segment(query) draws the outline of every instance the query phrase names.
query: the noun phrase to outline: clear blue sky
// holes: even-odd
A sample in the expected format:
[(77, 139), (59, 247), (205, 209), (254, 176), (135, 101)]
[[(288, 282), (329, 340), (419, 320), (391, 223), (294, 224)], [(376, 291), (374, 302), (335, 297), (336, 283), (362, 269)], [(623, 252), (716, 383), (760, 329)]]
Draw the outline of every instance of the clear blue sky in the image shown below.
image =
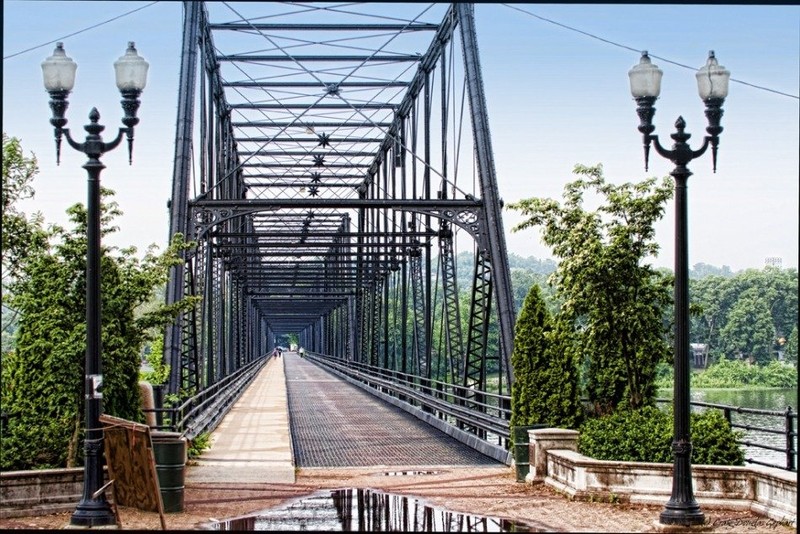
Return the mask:
[[(733, 82), (726, 102), (717, 173), (712, 174), (710, 156), (694, 161), (689, 185), (690, 261), (734, 268), (762, 267), (766, 256), (781, 256), (785, 268), (798, 266), (798, 201), (800, 125), (800, 6), (588, 5), (516, 4), (513, 6), (617, 43), (696, 68), (702, 66), (710, 48), (735, 79), (791, 94), (792, 98)], [(575, 164), (603, 163), (608, 178), (615, 183), (668, 174), (671, 164), (652, 153), (650, 172), (645, 174), (635, 106), (629, 92), (627, 70), (638, 61), (639, 54), (560, 27), (500, 4), (479, 4), (476, 8), (478, 36), (500, 192), (506, 203), (533, 196), (559, 198)], [(72, 128), (79, 131), (93, 105), (98, 108), (109, 133), (116, 132), (121, 114), (112, 65), (131, 39), (151, 65), (148, 85), (142, 96), (132, 167), (123, 148), (104, 156), (103, 184), (115, 190), (125, 215), (117, 221), (122, 230), (109, 241), (117, 245), (165, 244), (167, 237), (167, 200), (170, 194), (181, 40), (182, 6), (180, 2), (160, 2), (127, 16), (63, 40), (68, 54), (78, 63), (77, 80), (67, 115)], [(150, 2), (38, 2), (6, 0), (3, 7), (3, 131), (22, 140), (25, 151), (36, 153), (42, 171), (34, 183), (37, 198), (24, 209), (42, 211), (49, 222), (65, 222), (64, 210), (75, 202), (85, 202), (86, 186), (82, 155), (64, 146), (61, 166), (56, 168), (48, 96), (42, 88), (40, 62), (52, 53), (53, 44), (15, 56), (7, 57), (115, 17)], [(692, 71), (655, 58), (664, 73), (661, 98), (656, 104), (656, 132), (666, 142), (678, 116), (683, 115), (698, 147), (706, 124)], [(504, 212), (509, 250), (522, 255), (551, 256), (534, 229), (515, 234), (507, 232), (519, 218), (514, 212)], [(673, 204), (656, 230), (662, 248), (656, 266), (673, 266)]]

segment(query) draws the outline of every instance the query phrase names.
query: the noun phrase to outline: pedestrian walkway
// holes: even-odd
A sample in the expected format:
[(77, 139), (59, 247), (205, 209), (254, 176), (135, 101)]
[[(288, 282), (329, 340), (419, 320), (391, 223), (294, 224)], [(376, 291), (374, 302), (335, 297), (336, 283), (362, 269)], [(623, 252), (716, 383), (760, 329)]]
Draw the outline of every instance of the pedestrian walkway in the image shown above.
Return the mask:
[(284, 358), (270, 358), (266, 365), (212, 433), (210, 448), (202, 453), (196, 464), (188, 467), (186, 477), (188, 483), (295, 483), (295, 473), (293, 464), (284, 369)]

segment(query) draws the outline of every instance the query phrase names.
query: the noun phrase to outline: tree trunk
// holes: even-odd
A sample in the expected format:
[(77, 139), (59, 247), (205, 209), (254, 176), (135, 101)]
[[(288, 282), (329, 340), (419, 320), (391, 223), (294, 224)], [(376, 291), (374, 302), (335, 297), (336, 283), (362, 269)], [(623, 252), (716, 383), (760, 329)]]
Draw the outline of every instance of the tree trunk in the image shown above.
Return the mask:
[(66, 461), (66, 467), (69, 468), (76, 467), (77, 463), (77, 453), (79, 436), (80, 428), (80, 419), (76, 419), (73, 434), (69, 441), (68, 450)]

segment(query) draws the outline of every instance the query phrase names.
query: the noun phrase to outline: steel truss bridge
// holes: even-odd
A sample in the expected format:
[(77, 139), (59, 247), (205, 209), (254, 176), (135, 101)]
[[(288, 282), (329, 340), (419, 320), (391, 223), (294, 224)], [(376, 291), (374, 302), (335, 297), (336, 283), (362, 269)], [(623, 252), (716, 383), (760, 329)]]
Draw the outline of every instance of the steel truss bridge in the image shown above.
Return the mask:
[[(170, 273), (166, 298), (169, 305), (189, 296), (201, 296), (200, 303), (166, 330), (165, 358), (171, 366), (168, 391), (186, 398), (184, 424), (199, 432), (202, 411), (290, 334), (319, 362), (352, 373), (357, 379), (481, 439), (507, 440), (512, 347), (515, 316), (472, 4), (316, 4), (185, 2), (172, 195), (170, 203), (170, 235), (181, 232), (196, 244)], [(456, 255), (467, 250), (474, 257), (468, 287), (458, 288)]]

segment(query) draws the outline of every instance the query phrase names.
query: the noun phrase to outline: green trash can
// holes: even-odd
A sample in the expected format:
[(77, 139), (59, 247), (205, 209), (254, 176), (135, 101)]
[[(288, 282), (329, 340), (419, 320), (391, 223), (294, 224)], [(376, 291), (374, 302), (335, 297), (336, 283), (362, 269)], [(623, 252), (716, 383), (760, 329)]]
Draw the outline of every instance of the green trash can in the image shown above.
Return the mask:
[(542, 423), (536, 425), (518, 426), (513, 428), (513, 454), (516, 470), (516, 482), (525, 482), (525, 477), (530, 471), (529, 437), (527, 431), (546, 427)]
[(182, 512), (184, 508), (185, 470), (187, 454), (187, 440), (178, 433), (172, 432), (164, 432), (154, 431), (151, 435), (158, 479), (164, 509), (164, 513)]

